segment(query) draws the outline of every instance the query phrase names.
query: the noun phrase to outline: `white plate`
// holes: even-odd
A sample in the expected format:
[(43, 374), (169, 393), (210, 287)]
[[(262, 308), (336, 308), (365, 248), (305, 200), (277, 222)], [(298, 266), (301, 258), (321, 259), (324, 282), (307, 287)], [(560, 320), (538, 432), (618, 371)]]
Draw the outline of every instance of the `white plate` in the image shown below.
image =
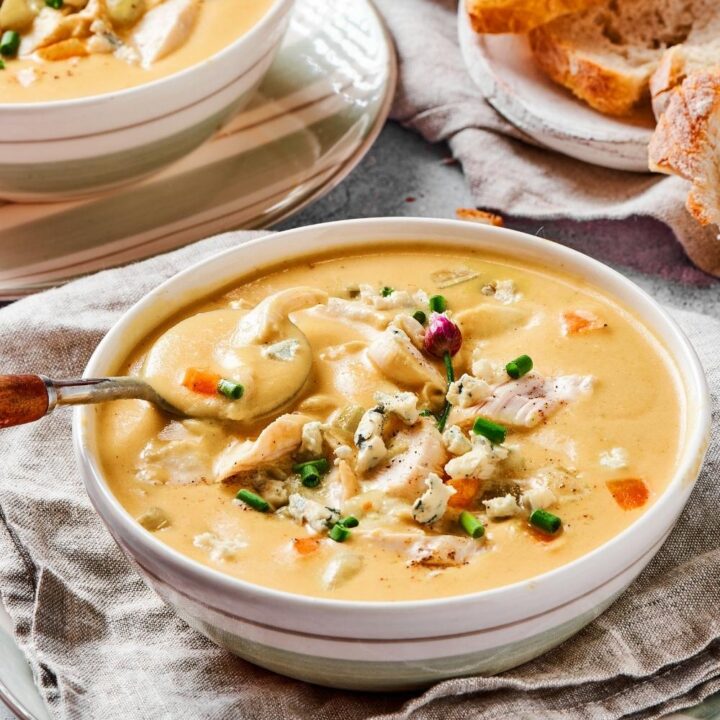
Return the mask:
[[(32, 674), (11, 634), (12, 622), (0, 601), (0, 699), (20, 720), (49, 720), (49, 716), (41, 699), (33, 683)], [(0, 707), (0, 717), (4, 717), (1, 704)]]
[(253, 102), (225, 128), (190, 155), (146, 181), (89, 200), (41, 205), (0, 204), (0, 300), (9, 300), (56, 285), (83, 274), (145, 258), (229, 229), (266, 227), (294, 213), (338, 184), (360, 161), (384, 125), (394, 91), (396, 77), (395, 56), (391, 40), (369, 0), (298, 0), (286, 39)]
[(533, 60), (527, 39), (520, 35), (479, 35), (473, 30), (463, 1), (459, 5), (458, 25), (460, 46), (465, 64), (473, 81), (493, 107), (509, 121), (540, 144), (564, 154), (602, 167), (648, 173), (647, 149), (653, 126), (652, 118), (644, 115), (632, 120), (614, 118), (597, 112), (576, 98), (568, 91), (554, 83), (541, 72)]

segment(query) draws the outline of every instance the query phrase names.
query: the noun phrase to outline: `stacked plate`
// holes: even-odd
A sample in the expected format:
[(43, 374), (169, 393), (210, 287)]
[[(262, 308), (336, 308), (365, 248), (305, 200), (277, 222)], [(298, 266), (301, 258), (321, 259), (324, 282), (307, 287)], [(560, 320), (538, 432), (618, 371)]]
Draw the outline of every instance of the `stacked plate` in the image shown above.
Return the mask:
[(340, 182), (363, 157), (384, 124), (395, 85), (395, 55), (386, 32), (373, 7), (365, 0), (347, 0), (339, 5), (327, 0), (299, 0), (282, 48), (252, 103), (216, 136), (188, 156), (146, 181), (82, 201), (47, 204), (0, 204), (0, 299), (10, 300), (66, 281), (83, 274), (149, 257), (228, 229), (265, 227), (293, 213)]

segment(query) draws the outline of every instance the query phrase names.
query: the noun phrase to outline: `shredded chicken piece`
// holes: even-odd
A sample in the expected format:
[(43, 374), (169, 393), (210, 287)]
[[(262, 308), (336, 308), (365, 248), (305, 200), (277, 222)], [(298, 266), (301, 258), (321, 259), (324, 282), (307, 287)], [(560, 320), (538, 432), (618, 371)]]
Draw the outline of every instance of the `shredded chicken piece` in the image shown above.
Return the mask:
[(381, 312), (375, 310), (361, 302), (334, 297), (329, 297), (327, 304), (314, 307), (306, 312), (317, 317), (326, 318), (333, 320), (340, 319), (361, 331), (370, 332), (374, 338), (377, 331), (385, 329), (388, 323), (386, 316)]
[(414, 345), (406, 333), (392, 323), (368, 348), (368, 357), (385, 376), (402, 387), (418, 390), (422, 389), (429, 397), (445, 396), (445, 380), (441, 374), (423, 355)]
[(132, 34), (132, 41), (138, 52), (143, 66), (148, 67), (158, 60), (168, 55), (184, 44), (190, 35), (199, 15), (201, 7), (201, 0), (167, 0), (147, 12), (139, 22)]
[(520, 498), (520, 504), (532, 512), (538, 509), (545, 509), (551, 507), (557, 502), (557, 498), (546, 482), (538, 478), (533, 478), (530, 482), (530, 486), (523, 492)]
[(207, 551), (211, 560), (218, 562), (235, 559), (240, 551), (248, 546), (246, 542), (240, 538), (222, 538), (211, 532), (205, 532), (194, 537), (193, 542), (194, 547)]
[(221, 482), (233, 476), (251, 471), (257, 468), (269, 465), (285, 457), (294, 451), (301, 445), (303, 428), (310, 420), (309, 416), (293, 413), (282, 415), (271, 423), (263, 430), (255, 441), (237, 441), (229, 446), (215, 461), (214, 470), (215, 481)]
[(568, 375), (551, 378), (545, 378), (537, 373), (530, 373), (521, 378), (505, 383), (497, 388), (489, 399), (476, 406), (465, 408), (454, 408), (450, 416), (450, 422), (462, 425), (470, 422), (480, 415), (502, 424), (519, 427), (534, 427), (565, 405), (591, 393), (593, 380), (591, 376)]
[(331, 559), (322, 575), (322, 581), (325, 588), (330, 590), (334, 589), (347, 582), (359, 573), (363, 566), (364, 562), (362, 556), (356, 553), (347, 551), (343, 551)]
[(326, 303), (328, 298), (327, 293), (314, 288), (301, 286), (292, 288), (272, 294), (261, 302), (252, 310), (243, 316), (232, 339), (232, 344), (239, 346), (275, 342), (281, 336), (289, 321), (288, 316), (292, 313), (318, 305)]
[(387, 532), (375, 530), (365, 536), (381, 546), (399, 553), (406, 557), (408, 565), (420, 565), (432, 567), (438, 567), (459, 566), (468, 563), (481, 549), (481, 544), (475, 539), (451, 535), (426, 535), (422, 533), (409, 533)]
[(407, 449), (381, 463), (365, 476), (363, 485), (366, 490), (376, 489), (381, 490), (387, 495), (402, 498), (413, 502), (423, 490), (425, 478), (431, 473), (441, 474), (448, 455), (439, 432), (434, 422), (423, 418), (418, 423), (399, 432), (394, 439), (394, 443)]
[(367, 304), (371, 305), (378, 310), (386, 310), (422, 306), (428, 305), (428, 296), (422, 291), (418, 291), (412, 295), (407, 290), (393, 290), (387, 294), (383, 294), (382, 292), (370, 285), (366, 284), (359, 285), (360, 299)]
[(217, 446), (226, 442), (223, 432), (219, 425), (211, 421), (197, 420), (173, 421), (143, 448), (136, 471), (138, 480), (151, 484), (162, 484), (185, 485), (206, 481), (211, 482), (213, 478), (212, 457)]

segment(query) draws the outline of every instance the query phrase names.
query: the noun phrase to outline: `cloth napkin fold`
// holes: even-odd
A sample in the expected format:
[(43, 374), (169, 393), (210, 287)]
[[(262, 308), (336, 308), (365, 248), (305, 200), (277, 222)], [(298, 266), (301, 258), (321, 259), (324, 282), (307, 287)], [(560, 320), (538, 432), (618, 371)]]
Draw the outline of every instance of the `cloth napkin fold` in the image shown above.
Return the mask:
[(399, 89), (392, 112), (394, 118), (419, 132), (429, 141), (448, 141), (453, 153), (461, 163), (477, 205), (509, 215), (543, 219), (571, 218), (579, 220), (622, 219), (634, 216), (651, 216), (669, 225), (693, 262), (707, 272), (720, 276), (720, 243), (717, 227), (701, 227), (684, 208), (689, 184), (680, 178), (626, 172), (596, 167), (537, 146), (493, 109), (474, 85), (463, 63), (457, 37), (457, 0), (376, 0), (395, 39), (400, 65)]
[[(93, 511), (86, 496), (71, 452), (71, 413), (62, 408), (38, 423), (0, 431), (0, 594), (14, 622), (14, 630), (54, 718), (90, 720), (219, 720), (224, 718), (350, 720), (379, 719), (464, 720), (470, 716), (496, 720), (611, 720), (630, 715), (637, 719), (658, 718), (673, 709), (693, 705), (720, 687), (720, 525), (716, 520), (720, 499), (720, 444), (718, 414), (720, 387), (720, 321), (693, 312), (673, 311), (705, 362), (713, 392), (716, 419), (709, 457), (687, 509), (666, 544), (635, 584), (602, 616), (573, 639), (543, 657), (499, 676), (449, 680), (416, 694), (360, 694), (315, 687), (272, 674), (229, 655), (186, 626), (140, 580)], [(206, 256), (256, 236), (250, 232), (223, 235), (141, 263), (100, 273), (0, 309), (0, 372), (40, 370), (54, 377), (77, 376), (106, 331), (132, 303), (161, 281)]]

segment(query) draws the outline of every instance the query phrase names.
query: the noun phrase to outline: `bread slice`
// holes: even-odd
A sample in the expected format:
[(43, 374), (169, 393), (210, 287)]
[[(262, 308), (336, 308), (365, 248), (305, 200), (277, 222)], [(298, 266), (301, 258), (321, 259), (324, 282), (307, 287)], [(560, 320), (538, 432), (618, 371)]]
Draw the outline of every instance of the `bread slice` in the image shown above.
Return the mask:
[(693, 27), (698, 7), (718, 0), (605, 0), (602, 4), (579, 13), (564, 16), (533, 30), (529, 36), (532, 49), (539, 66), (555, 81), (567, 87), (594, 108), (604, 113), (620, 116), (629, 114), (649, 96), (649, 80), (660, 64), (663, 55), (668, 48), (684, 41)]
[(467, 0), (466, 7), (473, 27), (477, 33), (525, 33), (564, 14), (580, 11), (597, 4), (603, 0)]
[(678, 175), (690, 181), (692, 185), (686, 204), (690, 213), (703, 225), (713, 224), (720, 225), (720, 72), (703, 72), (689, 75), (671, 95), (665, 111), (660, 118), (649, 147), (649, 165), (651, 170)]
[(650, 79), (650, 89), (655, 117), (659, 118), (667, 105), (671, 92), (691, 73), (709, 70), (720, 66), (720, 4), (715, 0), (704, 3), (697, 2), (696, 17), (691, 30), (683, 43), (669, 49), (664, 55), (659, 66)]

